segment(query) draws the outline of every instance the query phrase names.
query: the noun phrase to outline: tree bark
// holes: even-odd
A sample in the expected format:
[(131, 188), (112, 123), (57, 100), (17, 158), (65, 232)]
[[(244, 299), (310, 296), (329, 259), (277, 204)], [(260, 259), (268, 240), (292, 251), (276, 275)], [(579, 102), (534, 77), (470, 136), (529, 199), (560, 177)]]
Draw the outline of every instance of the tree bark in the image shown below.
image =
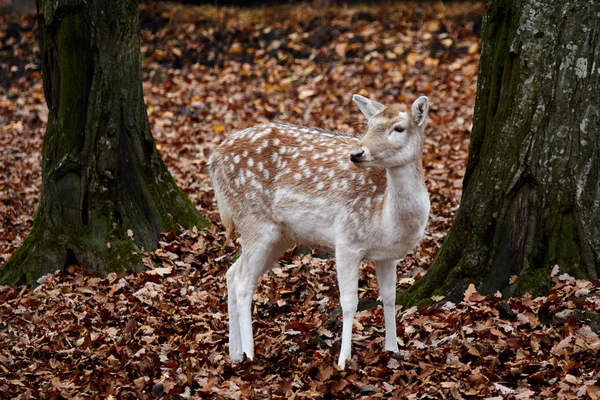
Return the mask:
[(183, 192), (179, 189), (159, 156), (150, 129), (142, 92), (138, 2), (134, 0), (37, 0), (44, 90), (49, 112), (43, 150), (41, 199), (31, 232), (23, 245), (0, 271), (0, 284), (31, 283), (38, 277), (75, 263), (98, 275), (114, 271), (119, 273), (141, 269), (138, 249), (155, 249), (161, 231), (176, 230), (178, 225), (204, 227), (208, 224)]
[[(487, 6), (484, 21), (474, 123), (461, 203), (450, 232), (428, 273), (410, 289), (398, 294), (398, 301), (408, 305), (428, 303), (432, 295), (446, 295), (446, 299), (459, 300), (470, 282), (482, 293), (489, 294), (500, 291), (505, 295), (540, 294), (550, 289), (550, 269), (557, 263), (562, 271), (579, 278), (597, 279), (600, 274), (600, 135), (599, 124), (600, 90), (600, 2), (585, 0), (492, 0)], [(518, 276), (513, 283), (510, 276)]]

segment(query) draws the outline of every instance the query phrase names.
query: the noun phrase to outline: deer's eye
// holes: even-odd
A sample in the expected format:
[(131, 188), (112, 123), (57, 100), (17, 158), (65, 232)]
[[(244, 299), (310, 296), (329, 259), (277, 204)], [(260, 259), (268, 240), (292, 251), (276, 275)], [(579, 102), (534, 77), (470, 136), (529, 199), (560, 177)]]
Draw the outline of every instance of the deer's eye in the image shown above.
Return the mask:
[(394, 127), (394, 131), (401, 133), (404, 132), (405, 128), (401, 126), (398, 125)]

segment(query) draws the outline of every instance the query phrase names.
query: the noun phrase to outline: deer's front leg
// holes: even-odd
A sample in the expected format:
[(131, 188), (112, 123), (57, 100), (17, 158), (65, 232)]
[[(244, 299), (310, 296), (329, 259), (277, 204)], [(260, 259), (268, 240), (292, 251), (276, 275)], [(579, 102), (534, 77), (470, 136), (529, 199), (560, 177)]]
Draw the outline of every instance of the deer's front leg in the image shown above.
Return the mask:
[(376, 272), (384, 309), (385, 329), (385, 343), (384, 350), (389, 351), (398, 352), (395, 305), (396, 295), (396, 283), (397, 271), (396, 269), (397, 261), (394, 260), (390, 261), (375, 261)]
[(353, 321), (356, 311), (358, 303), (358, 277), (360, 264), (362, 260), (362, 253), (338, 246), (336, 249), (336, 265), (337, 275), (340, 293), (340, 303), (342, 310), (343, 320), (342, 343), (338, 363), (339, 369), (344, 369), (347, 361), (351, 356), (351, 345)]

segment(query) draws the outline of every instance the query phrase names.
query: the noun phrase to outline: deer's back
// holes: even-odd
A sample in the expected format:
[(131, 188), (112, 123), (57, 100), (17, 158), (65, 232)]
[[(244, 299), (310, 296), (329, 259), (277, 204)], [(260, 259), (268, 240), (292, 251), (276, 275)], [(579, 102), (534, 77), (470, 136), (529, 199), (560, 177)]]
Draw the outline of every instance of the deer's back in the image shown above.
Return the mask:
[(343, 218), (345, 223), (363, 224), (362, 218), (371, 217), (370, 212), (379, 208), (383, 201), (386, 184), (385, 170), (359, 169), (350, 162), (349, 154), (360, 138), (317, 129), (281, 124), (262, 124), (233, 134), (215, 149), (210, 161), (210, 173), (219, 201), (224, 202), (229, 214), (239, 229), (243, 219), (254, 216), (283, 225), (290, 231), (291, 239), (309, 244), (314, 241), (322, 241)]

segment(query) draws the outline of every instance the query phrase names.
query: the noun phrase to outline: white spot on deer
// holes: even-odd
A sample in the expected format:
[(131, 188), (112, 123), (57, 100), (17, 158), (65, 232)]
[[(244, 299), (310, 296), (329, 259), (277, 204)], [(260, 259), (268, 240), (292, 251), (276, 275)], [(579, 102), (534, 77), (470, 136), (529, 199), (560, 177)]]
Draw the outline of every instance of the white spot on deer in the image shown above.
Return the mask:
[(264, 167), (263, 163), (264, 162), (260, 161), (257, 163), (257, 167), (260, 173), (260, 171), (263, 171)]
[(274, 163), (278, 161), (279, 155), (277, 152), (273, 152), (272, 155), (272, 160)]
[(348, 181), (346, 179), (342, 179), (341, 181), (341, 185), (343, 189), (348, 189), (349, 185), (348, 186)]
[(323, 182), (319, 182), (317, 185), (317, 189), (320, 190), (324, 188), (324, 184)]
[(334, 170), (330, 169), (327, 174), (327, 175), (329, 178), (333, 178), (335, 174)]
[[(269, 142), (266, 138), (264, 141), (263, 139), (262, 145), (261, 143), (262, 147), (266, 147), (265, 148), (269, 146)], [(279, 140), (280, 139), (276, 139), (277, 143)]]
[(322, 165), (318, 167), (317, 171), (320, 173), (322, 173), (324, 171), (324, 167)]
[(250, 183), (251, 185), (252, 186), (259, 190), (262, 190), (263, 188), (262, 184), (260, 184), (257, 180), (253, 179), (252, 179)]
[(298, 166), (301, 167), (305, 165), (306, 163), (306, 159), (300, 159), (298, 163)]
[(248, 151), (246, 150), (244, 150), (243, 155), (244, 158), (248, 156)]
[[(276, 181), (283, 176), (291, 172), (291, 169), (289, 168), (285, 168), (287, 169), (284, 169), (279, 172), (274, 176), (273, 180)], [(265, 172), (267, 171), (265, 168)]]
[(263, 175), (265, 179), (268, 179), (269, 177), (269, 172), (266, 168), (263, 172)]
[(275, 138), (273, 141), (274, 145), (277, 146), (280, 144), (280, 140), (279, 138)]
[(228, 168), (229, 173), (233, 173), (235, 169), (234, 164), (230, 164), (229, 163)]
[(371, 188), (373, 192), (376, 192), (377, 188), (374, 184)]
[(346, 170), (350, 168), (349, 164), (341, 160), (338, 160), (338, 167), (343, 170)]
[(301, 174), (297, 173), (295, 173), (293, 177), (295, 179), (293, 180), (299, 181), (301, 178), (302, 177)]
[(254, 164), (254, 160), (252, 158), (248, 158), (247, 163), (249, 167), (252, 167)]
[(361, 186), (364, 186), (366, 183), (366, 179), (364, 175), (360, 174), (359, 177), (359, 182)]
[(237, 164), (240, 162), (240, 156), (236, 154), (233, 158), (234, 163)]

